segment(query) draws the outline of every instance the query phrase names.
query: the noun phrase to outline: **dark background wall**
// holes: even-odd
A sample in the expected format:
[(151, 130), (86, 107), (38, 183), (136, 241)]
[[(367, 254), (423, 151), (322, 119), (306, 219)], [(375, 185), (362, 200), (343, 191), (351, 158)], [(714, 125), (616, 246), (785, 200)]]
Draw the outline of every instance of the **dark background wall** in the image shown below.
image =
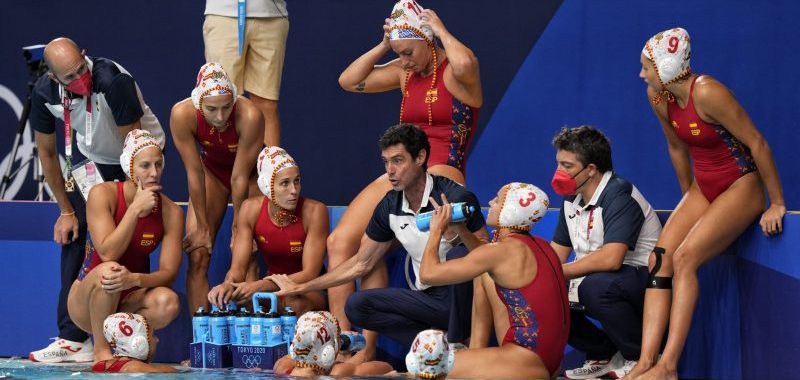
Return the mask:
[[(798, 209), (797, 153), (800, 137), (794, 132), (799, 114), (795, 93), (800, 81), (794, 66), (800, 57), (796, 19), (800, 12), (798, 3), (787, 0), (759, 3), (748, 1), (692, 1), (650, 2), (628, 1), (529, 1), (503, 0), (490, 2), (430, 0), (422, 4), (436, 10), (452, 33), (474, 50), (480, 59), (485, 103), (468, 162), (468, 184), (485, 204), (501, 184), (514, 180), (529, 181), (546, 189), (555, 166), (550, 139), (562, 125), (594, 124), (612, 138), (616, 171), (632, 180), (658, 209), (672, 209), (680, 194), (659, 127), (646, 102), (644, 83), (638, 78), (640, 50), (645, 40), (658, 31), (677, 25), (687, 27), (693, 39), (692, 65), (699, 72), (712, 74), (731, 88), (772, 146), (784, 183), (789, 209)], [(359, 190), (382, 172), (375, 141), (386, 127), (398, 121), (399, 92), (369, 95), (346, 93), (338, 87), (337, 78), (345, 66), (380, 40), (382, 23), (393, 1), (358, 0), (344, 1), (289, 1), (291, 23), (280, 104), (283, 144), (303, 167), (304, 193), (332, 205), (346, 205)], [(69, 35), (91, 54), (116, 59), (135, 76), (149, 105), (167, 129), (170, 107), (190, 93), (198, 67), (204, 62), (202, 35), (204, 1), (176, 1), (108, 2), (82, 1), (80, 8), (67, 1), (19, 1), (4, 3), (7, 19), (0, 27), (0, 59), (2, 63), (0, 95), (8, 103), (25, 97), (26, 72), (20, 47), (45, 42), (59, 35)], [(168, 176), (164, 179), (166, 192), (179, 201), (187, 198), (186, 181), (177, 152), (168, 146)], [(7, 142), (0, 152), (9, 151), (17, 120), (13, 108), (0, 101), (0, 139)], [(19, 199), (33, 199), (33, 181), (19, 179), (9, 193)], [(27, 143), (20, 154), (28, 153), (33, 144)]]
[[(289, 1), (290, 27), (280, 103), (283, 144), (303, 168), (304, 194), (334, 205), (345, 205), (369, 182), (383, 172), (376, 143), (383, 130), (399, 120), (400, 91), (369, 96), (344, 92), (337, 84), (338, 75), (350, 62), (380, 41), (383, 21), (391, 9), (393, 1), (315, 1)], [(171, 106), (190, 94), (198, 68), (204, 63), (202, 32), (204, 1), (154, 1), (110, 3), (99, 1), (84, 1), (79, 14), (69, 2), (43, 1), (6, 3), (6, 14), (18, 16), (0, 25), (0, 56), (4, 69), (0, 74), (0, 85), (7, 86), (20, 100), (25, 97), (26, 70), (21, 53), (21, 46), (47, 42), (60, 35), (70, 36), (90, 54), (115, 59), (132, 73), (139, 84), (146, 100), (166, 129)], [(489, 12), (479, 2), (431, 1), (426, 5), (436, 10), (453, 34), (470, 46), (481, 59), (486, 101), (481, 126), (486, 124), (512, 78), (561, 1), (528, 2), (505, 0), (495, 2), (496, 12)], [(186, 180), (177, 152), (169, 142), (165, 191), (176, 200), (187, 200)], [(11, 108), (0, 103), (0, 141), (12, 141), (17, 119)], [(21, 185), (17, 199), (32, 199), (35, 192), (32, 180)], [(482, 18), (486, 21), (480, 24), (473, 22)], [(0, 148), (3, 153), (10, 148)]]
[[(615, 170), (632, 181), (657, 209), (672, 209), (681, 195), (661, 129), (647, 102), (644, 82), (638, 78), (640, 53), (645, 41), (657, 32), (676, 26), (684, 26), (692, 37), (692, 67), (697, 72), (713, 75), (731, 89), (770, 144), (782, 179), (788, 208), (798, 210), (798, 148), (800, 137), (796, 132), (800, 115), (799, 102), (794, 94), (800, 83), (794, 63), (800, 58), (796, 18), (800, 13), (800, 3), (789, 1), (754, 2), (749, 1), (565, 1), (547, 26), (506, 91), (469, 158), (468, 182), (482, 201), (511, 178), (547, 187), (555, 167), (554, 154), (550, 141), (559, 127), (592, 124), (602, 129), (611, 138)], [(484, 82), (489, 81), (492, 74), (483, 71)]]

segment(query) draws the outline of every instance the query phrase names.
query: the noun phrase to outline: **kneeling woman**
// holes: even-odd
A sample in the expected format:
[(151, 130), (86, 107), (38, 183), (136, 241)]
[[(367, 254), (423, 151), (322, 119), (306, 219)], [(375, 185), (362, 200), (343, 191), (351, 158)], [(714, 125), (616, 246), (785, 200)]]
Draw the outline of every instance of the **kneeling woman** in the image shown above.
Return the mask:
[(167, 372), (176, 372), (175, 367), (155, 365), (150, 364), (154, 356), (158, 340), (153, 334), (153, 330), (146, 319), (139, 314), (125, 313), (115, 313), (106, 318), (103, 325), (104, 336), (107, 343), (112, 347), (113, 359), (99, 361), (91, 368), (92, 372), (119, 373)]
[[(500, 189), (496, 198), (491, 201), (487, 223), (495, 227), (494, 243), (482, 245), (462, 224), (449, 224), (452, 208), (443, 196), (441, 207), (432, 199), (435, 209), (431, 224), (429, 240), (424, 252), (420, 270), (420, 280), (425, 285), (438, 285), (453, 284), (476, 278), (485, 273), (494, 281), (498, 298), (493, 298), (489, 305), (493, 316), (508, 314), (507, 320), (501, 321), (506, 332), (500, 347), (482, 348), (458, 351), (455, 355), (455, 362), (450, 375), (456, 378), (549, 378), (558, 371), (567, 341), (569, 328), (569, 312), (565, 282), (559, 260), (547, 241), (529, 234), (531, 227), (543, 217), (549, 203), (545, 193), (533, 185), (512, 182)], [(470, 250), (469, 254), (462, 258), (440, 262), (438, 253), (440, 240), (447, 229), (457, 232), (464, 243)], [(428, 350), (419, 350), (423, 357)], [(411, 356), (416, 355), (414, 344)], [(501, 361), (505, 365), (497, 366)]]
[[(263, 195), (252, 197), (244, 201), (237, 222), (238, 226), (234, 240), (231, 267), (223, 283), (213, 288), (208, 294), (209, 303), (222, 307), (231, 300), (241, 303), (247, 302), (255, 292), (272, 292), (280, 289), (271, 281), (266, 279), (244, 282), (251, 254), (252, 242), (254, 238), (267, 266), (267, 275), (286, 274), (297, 283), (307, 282), (319, 276), (322, 270), (329, 225), (327, 208), (320, 201), (300, 197), (300, 170), (293, 158), (282, 148), (272, 146), (263, 148), (257, 160), (258, 185)], [(309, 310), (321, 310), (325, 308), (325, 299), (322, 292), (310, 292), (306, 294), (288, 297), (281, 302), (292, 307), (299, 315)]]
[[(148, 132), (136, 129), (127, 134), (120, 160), (122, 166), (129, 179), (124, 182), (105, 182), (92, 188), (87, 204), (87, 221), (91, 239), (87, 244), (86, 257), (77, 279), (72, 285), (68, 298), (69, 315), (76, 325), (95, 336), (95, 362), (111, 359), (112, 353), (108, 343), (103, 338), (103, 321), (109, 315), (118, 311), (136, 313), (145, 317), (153, 329), (163, 328), (178, 316), (179, 309), (178, 296), (170, 288), (181, 265), (181, 240), (183, 233), (183, 214), (175, 203), (159, 192), (163, 165), (163, 155), (158, 143)], [(161, 244), (159, 270), (151, 274), (149, 255)]]

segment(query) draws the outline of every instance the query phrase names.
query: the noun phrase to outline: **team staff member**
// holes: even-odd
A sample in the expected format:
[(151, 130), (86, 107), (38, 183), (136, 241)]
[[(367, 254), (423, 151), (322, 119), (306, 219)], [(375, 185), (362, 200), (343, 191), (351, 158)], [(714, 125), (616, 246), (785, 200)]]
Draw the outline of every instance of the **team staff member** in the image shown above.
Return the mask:
[[(420, 281), (419, 267), (429, 232), (418, 231), (415, 221), (417, 214), (433, 210), (433, 204), (428, 201), (430, 197), (440, 198), (444, 193), (452, 202), (466, 202), (478, 211), (479, 207), (476, 197), (462, 186), (444, 177), (429, 174), (426, 170), (428, 152), (430, 148), (427, 137), (421, 129), (408, 123), (390, 127), (378, 141), (386, 172), (393, 189), (386, 194), (374, 212), (358, 253), (345, 264), (314, 280), (298, 284), (283, 274), (267, 277), (281, 288), (279, 295), (289, 295), (324, 289), (354, 280), (369, 273), (397, 241), (405, 248), (411, 258), (416, 281), (413, 289), (387, 288), (361, 290), (351, 295), (346, 304), (346, 312), (354, 325), (383, 334), (405, 345), (410, 345), (418, 332), (431, 327), (447, 330), (454, 342), (462, 341), (468, 337), (471, 315), (472, 283), (449, 286), (427, 286)], [(466, 222), (467, 228), (486, 242), (488, 236), (482, 214), (476, 211)], [(440, 259), (445, 260), (448, 252), (459, 243), (457, 235), (449, 234), (440, 240)], [(368, 362), (374, 355), (375, 341), (368, 336), (367, 345), (361, 357)]]
[(70, 320), (67, 305), (69, 290), (79, 271), (84, 255), (87, 228), (85, 207), (86, 203), (79, 190), (82, 184), (75, 183), (68, 170), (66, 180), (63, 176), (57, 147), (56, 120), (64, 121), (67, 165), (71, 165), (74, 144), (82, 155), (96, 164), (96, 172), (106, 181), (118, 180), (124, 181), (126, 177), (119, 162), (124, 140), (129, 131), (142, 128), (150, 133), (164, 147), (164, 133), (158, 120), (147, 105), (135, 80), (121, 65), (108, 59), (88, 56), (70, 39), (61, 36), (47, 44), (43, 57), (50, 70), (36, 81), (31, 97), (30, 125), (35, 132), (35, 139), (45, 178), (60, 209), (60, 214), (53, 228), (54, 241), (62, 246), (61, 257), (61, 286), (57, 311), (59, 337), (46, 348), (29, 353), (31, 361), (50, 362), (75, 361), (92, 361), (92, 344), (87, 335)]

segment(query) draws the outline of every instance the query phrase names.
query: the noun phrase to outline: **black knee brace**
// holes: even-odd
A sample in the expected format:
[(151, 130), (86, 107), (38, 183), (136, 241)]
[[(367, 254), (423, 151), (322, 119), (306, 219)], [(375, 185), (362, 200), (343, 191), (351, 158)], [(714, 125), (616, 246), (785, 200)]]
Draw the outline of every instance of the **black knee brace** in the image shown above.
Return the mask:
[(672, 289), (672, 276), (666, 277), (662, 277), (656, 276), (661, 266), (662, 256), (665, 252), (665, 249), (661, 247), (654, 247), (653, 252), (655, 256), (655, 262), (654, 266), (652, 270), (649, 274), (647, 287), (645, 288), (652, 289)]

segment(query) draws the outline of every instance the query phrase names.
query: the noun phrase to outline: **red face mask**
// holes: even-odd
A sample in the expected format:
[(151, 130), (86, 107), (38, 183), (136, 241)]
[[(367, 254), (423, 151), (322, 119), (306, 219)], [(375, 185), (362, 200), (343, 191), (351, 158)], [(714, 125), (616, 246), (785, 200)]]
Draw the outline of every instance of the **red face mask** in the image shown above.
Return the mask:
[(87, 69), (85, 73), (80, 76), (79, 78), (72, 81), (64, 87), (70, 92), (84, 96), (89, 96), (91, 92), (92, 84), (92, 80), (91, 71)]
[(575, 176), (571, 176), (565, 171), (557, 169), (551, 181), (551, 185), (556, 194), (563, 196), (574, 195), (576, 194), (578, 188), (587, 182), (588, 178), (578, 187), (575, 177), (583, 171), (587, 167), (583, 167)]

